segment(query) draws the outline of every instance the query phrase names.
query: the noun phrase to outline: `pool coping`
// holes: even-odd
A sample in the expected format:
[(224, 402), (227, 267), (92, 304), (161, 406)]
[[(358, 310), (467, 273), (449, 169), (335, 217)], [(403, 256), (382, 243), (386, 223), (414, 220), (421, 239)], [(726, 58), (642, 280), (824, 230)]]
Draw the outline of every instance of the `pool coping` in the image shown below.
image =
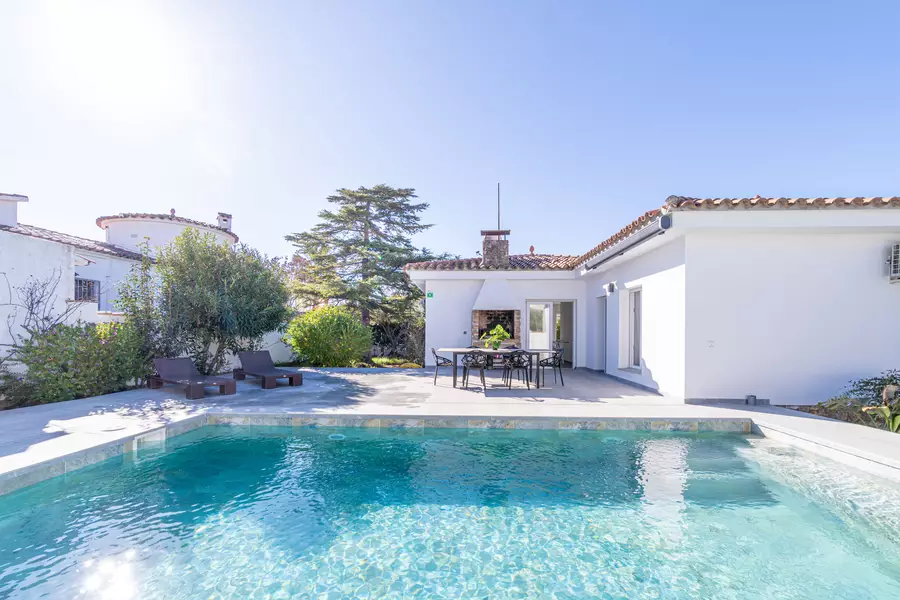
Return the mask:
[(856, 447), (838, 442), (833, 439), (812, 435), (807, 432), (785, 427), (778, 423), (762, 421), (755, 421), (752, 428), (753, 432), (769, 439), (775, 440), (853, 467), (892, 481), (900, 482), (900, 461), (862, 451)]
[(456, 415), (405, 415), (344, 413), (316, 414), (278, 411), (253, 413), (221, 411), (214, 409), (135, 429), (82, 436), (81, 447), (47, 452), (39, 457), (26, 456), (19, 465), (0, 465), (0, 495), (62, 475), (119, 455), (135, 452), (145, 445), (157, 443), (207, 425), (221, 425), (342, 428), (375, 428), (388, 431), (439, 428), (454, 428), (478, 431), (489, 430), (624, 431), (657, 433), (668, 432), (719, 432), (746, 435), (753, 433), (792, 445), (900, 483), (900, 461), (885, 460), (828, 438), (817, 437), (778, 422), (779, 413), (711, 417), (630, 417), (624, 416), (578, 417)]

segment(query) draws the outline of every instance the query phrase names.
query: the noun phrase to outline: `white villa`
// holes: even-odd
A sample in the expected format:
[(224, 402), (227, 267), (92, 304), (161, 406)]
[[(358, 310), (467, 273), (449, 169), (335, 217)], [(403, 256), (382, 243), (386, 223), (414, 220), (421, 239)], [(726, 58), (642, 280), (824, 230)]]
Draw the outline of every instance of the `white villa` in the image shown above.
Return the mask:
[(661, 208), (651, 210), (582, 255), (509, 254), (509, 230), (485, 231), (481, 258), (413, 263), (404, 267), (408, 275), (426, 294), (426, 362), (432, 363), (430, 348), (471, 346), (486, 329), (501, 323), (514, 335), (510, 343), (533, 349), (547, 349), (556, 338), (564, 344), (566, 358), (574, 367), (591, 369), (689, 402), (742, 401), (749, 395), (783, 405), (818, 403), (840, 393), (849, 380), (900, 367), (900, 285), (890, 285), (900, 279), (900, 198), (780, 198), (702, 199), (671, 196)]
[[(14, 194), (0, 194), (0, 274), (5, 274), (6, 280), (0, 280), (0, 304), (7, 301), (6, 279), (15, 295), (15, 288), (25, 283), (29, 277), (43, 278), (59, 276), (56, 303), (57, 310), (63, 309), (67, 303), (78, 303), (79, 307), (74, 316), (86, 322), (102, 322), (116, 319), (115, 304), (118, 284), (134, 265), (141, 261), (141, 245), (146, 241), (152, 256), (154, 248), (168, 244), (187, 228), (194, 228), (213, 235), (223, 243), (234, 244), (240, 240), (232, 230), (232, 215), (220, 212), (214, 225), (176, 215), (174, 209), (169, 214), (127, 213), (96, 218), (96, 225), (104, 231), (105, 241), (91, 240), (18, 222), (18, 204), (29, 201), (26, 196)], [(276, 360), (288, 360), (291, 352), (279, 341), (280, 335), (272, 335), (265, 339)], [(0, 305), (0, 344), (8, 344), (10, 335), (5, 325), (9, 311)]]

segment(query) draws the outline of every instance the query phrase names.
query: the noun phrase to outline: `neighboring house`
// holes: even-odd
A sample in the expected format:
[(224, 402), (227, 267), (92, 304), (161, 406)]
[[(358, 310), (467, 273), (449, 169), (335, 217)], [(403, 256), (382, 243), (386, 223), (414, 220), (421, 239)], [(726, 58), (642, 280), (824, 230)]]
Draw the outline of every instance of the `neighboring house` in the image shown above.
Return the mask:
[(598, 371), (688, 401), (742, 400), (750, 394), (777, 404), (807, 404), (826, 400), (843, 390), (849, 380), (900, 367), (900, 285), (889, 285), (900, 278), (900, 198), (798, 198), (697, 199), (671, 196), (662, 207), (648, 212), (581, 256), (527, 254), (509, 255), (508, 231), (484, 231), (482, 258), (406, 264), (406, 273), (426, 294), (426, 347), (470, 346), (483, 331), (498, 323), (512, 326), (513, 342), (531, 348), (549, 348), (554, 339), (560, 339), (572, 365)]
[[(18, 222), (17, 208), (19, 203), (29, 201), (26, 196), (0, 193), (0, 272), (6, 279), (0, 278), (0, 304), (7, 300), (6, 296), (32, 277), (39, 279), (59, 276), (59, 285), (56, 291), (55, 309), (61, 313), (69, 303), (78, 303), (79, 307), (73, 316), (87, 322), (100, 322), (117, 319), (115, 304), (118, 284), (141, 259), (141, 247), (146, 241), (151, 256), (156, 248), (168, 244), (188, 227), (214, 235), (221, 243), (236, 244), (240, 238), (231, 231), (232, 215), (218, 212), (216, 225), (176, 216), (173, 209), (170, 214), (128, 213), (100, 217), (95, 221), (105, 234), (105, 241), (87, 239)], [(265, 339), (277, 361), (290, 359), (290, 352), (279, 340), (280, 336), (273, 334)], [(5, 325), (10, 310), (0, 305), (0, 344), (10, 344), (10, 333)], [(7, 279), (12, 290), (6, 289)], [(21, 331), (13, 327), (14, 334)]]

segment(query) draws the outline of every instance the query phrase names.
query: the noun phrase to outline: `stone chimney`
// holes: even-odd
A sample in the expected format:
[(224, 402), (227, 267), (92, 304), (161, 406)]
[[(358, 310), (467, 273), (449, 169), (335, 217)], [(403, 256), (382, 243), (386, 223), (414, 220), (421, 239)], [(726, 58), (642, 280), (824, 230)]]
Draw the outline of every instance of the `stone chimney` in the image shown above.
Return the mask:
[(509, 242), (506, 236), (510, 234), (510, 230), (482, 230), (481, 234), (483, 238), (482, 265), (489, 268), (497, 268), (504, 269), (509, 267)]
[(218, 227), (231, 231), (232, 225), (232, 215), (227, 213), (219, 212), (217, 215), (217, 221)]
[(16, 194), (6, 194), (0, 193), (0, 225), (15, 227), (18, 225), (17, 208), (19, 202), (27, 202), (29, 197)]

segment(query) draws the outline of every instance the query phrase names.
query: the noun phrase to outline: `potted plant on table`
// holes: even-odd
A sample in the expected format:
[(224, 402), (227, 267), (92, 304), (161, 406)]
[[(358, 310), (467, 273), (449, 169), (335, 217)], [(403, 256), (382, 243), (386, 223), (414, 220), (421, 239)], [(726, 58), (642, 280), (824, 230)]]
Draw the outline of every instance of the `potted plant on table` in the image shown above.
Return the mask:
[(483, 334), (480, 339), (485, 341), (485, 347), (497, 350), (501, 347), (502, 342), (511, 338), (510, 334), (500, 325), (496, 325), (492, 330)]

